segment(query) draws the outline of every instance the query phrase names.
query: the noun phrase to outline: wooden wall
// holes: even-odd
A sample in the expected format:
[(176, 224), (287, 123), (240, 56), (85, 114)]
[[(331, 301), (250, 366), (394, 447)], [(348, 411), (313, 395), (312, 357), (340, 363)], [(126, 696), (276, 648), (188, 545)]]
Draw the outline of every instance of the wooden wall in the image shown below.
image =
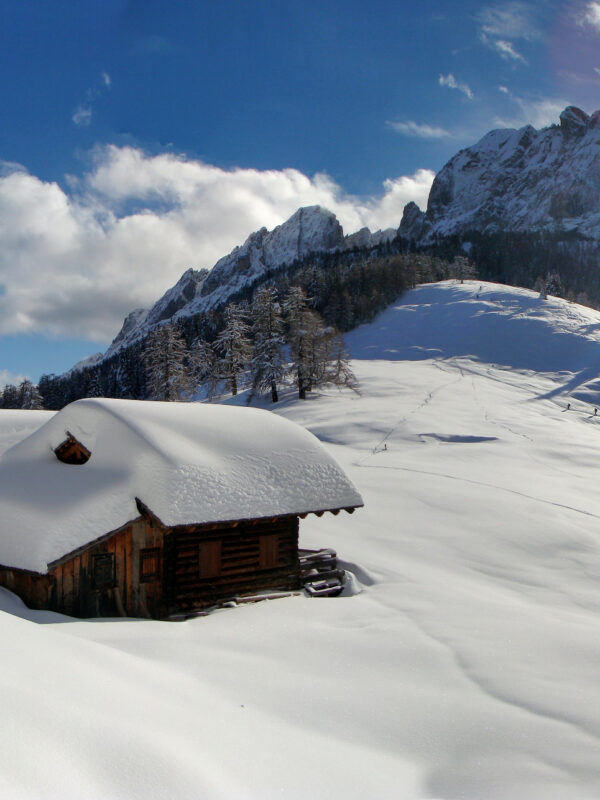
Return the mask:
[(19, 595), (30, 608), (55, 610), (74, 617), (122, 616), (163, 618), (172, 614), (209, 606), (224, 599), (265, 590), (291, 590), (299, 587), (298, 536), (298, 517), (293, 517), (221, 525), (181, 526), (167, 530), (150, 515), (144, 515), (127, 526), (54, 565), (46, 575), (0, 568), (0, 584)]
[(22, 570), (7, 568), (0, 566), (0, 585), (19, 596), (29, 608), (41, 610), (50, 608), (53, 584), (53, 580), (50, 576)]
[[(54, 609), (63, 613), (80, 617), (112, 616), (159, 617), (163, 615), (161, 576), (160, 570), (155, 580), (140, 583), (140, 567), (141, 551), (147, 548), (158, 548), (162, 551), (163, 529), (147, 517), (142, 517), (108, 538), (53, 567), (49, 573), (55, 580), (55, 594), (52, 605)], [(99, 583), (99, 577), (105, 579)]]
[(242, 522), (225, 527), (197, 526), (173, 529), (165, 538), (165, 574), (164, 579), (165, 597), (170, 613), (210, 605), (219, 600), (244, 594), (250, 594), (263, 590), (291, 590), (299, 587), (298, 548), (298, 518), (294, 516), (270, 521)]

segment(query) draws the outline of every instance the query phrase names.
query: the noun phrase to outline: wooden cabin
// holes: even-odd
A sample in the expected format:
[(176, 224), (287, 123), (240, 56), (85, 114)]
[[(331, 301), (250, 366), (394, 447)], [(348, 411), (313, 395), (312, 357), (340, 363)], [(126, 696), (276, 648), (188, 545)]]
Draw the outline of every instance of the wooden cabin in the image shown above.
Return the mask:
[(261, 592), (299, 589), (301, 577), (298, 543), (299, 519), (310, 513), (352, 511), (363, 503), (358, 492), (317, 439), (304, 429), (268, 411), (214, 405), (91, 399), (70, 404), (0, 458), (0, 585), (16, 593), (31, 608), (54, 610), (77, 617), (118, 616), (165, 618)]

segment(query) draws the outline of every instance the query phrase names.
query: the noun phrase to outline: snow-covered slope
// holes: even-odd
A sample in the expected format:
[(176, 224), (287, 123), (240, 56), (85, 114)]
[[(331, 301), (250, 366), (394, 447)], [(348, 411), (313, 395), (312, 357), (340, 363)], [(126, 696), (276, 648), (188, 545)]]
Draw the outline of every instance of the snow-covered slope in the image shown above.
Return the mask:
[(589, 116), (580, 109), (570, 106), (560, 114), (560, 124), (538, 130), (529, 125), (519, 129), (493, 130), (474, 145), (461, 151), (448, 162), (436, 176), (429, 195), (427, 213), (416, 213), (414, 204), (408, 204), (399, 233), (409, 238), (429, 240), (434, 236), (452, 235), (475, 230), (479, 232), (548, 230), (555, 231), (577, 231), (584, 235), (600, 239), (600, 110)]
[(366, 228), (345, 237), (341, 226), (333, 213), (319, 206), (299, 208), (286, 222), (269, 231), (265, 227), (251, 234), (244, 243), (219, 260), (211, 270), (187, 270), (174, 287), (168, 290), (149, 311), (138, 309), (127, 316), (121, 330), (105, 354), (107, 357), (141, 337), (163, 320), (185, 316), (192, 316), (219, 306), (246, 287), (250, 286), (268, 272), (288, 265), (313, 253), (322, 253), (338, 250), (350, 250), (355, 247), (372, 248), (383, 242), (393, 239), (396, 234), (395, 228), (372, 233)]
[(8, 593), (0, 592), (1, 671), (0, 794), (15, 800), (42, 796), (112, 800), (147, 798), (382, 798), (457, 800), (593, 800), (600, 797), (600, 491), (600, 417), (594, 417), (596, 354), (600, 349), (600, 313), (558, 300), (539, 301), (533, 293), (480, 282), (419, 287), (347, 339), (361, 385), (362, 396), (332, 392), (301, 403), (289, 396), (276, 411), (311, 428), (348, 472), (364, 497), (365, 507), (350, 517), (307, 518), (301, 525), (302, 546), (333, 546), (360, 582), (361, 594), (327, 600), (296, 597), (232, 609), (184, 623), (126, 621), (80, 622), (25, 609)]

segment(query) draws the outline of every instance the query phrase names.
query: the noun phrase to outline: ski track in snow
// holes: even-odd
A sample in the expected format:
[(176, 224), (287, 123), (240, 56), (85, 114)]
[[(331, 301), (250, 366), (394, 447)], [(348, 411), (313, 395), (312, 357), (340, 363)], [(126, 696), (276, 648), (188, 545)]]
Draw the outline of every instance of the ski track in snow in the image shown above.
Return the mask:
[(368, 469), (379, 469), (399, 471), (437, 477), (459, 482), (493, 489), (515, 495), (535, 502), (542, 503), (576, 513), (595, 518), (600, 519), (600, 514), (595, 513), (532, 495), (513, 489), (496, 484), (463, 477), (446, 473), (422, 470), (408, 467), (397, 466), (373, 465), (355, 462), (357, 467)]
[[(401, 426), (406, 424), (411, 417), (430, 404), (436, 395), (448, 387), (461, 380), (463, 376), (462, 373), (459, 377), (444, 384), (429, 392), (425, 398), (411, 411), (397, 422), (377, 443), (370, 454), (360, 461), (355, 463), (359, 465), (364, 463), (364, 461), (381, 451), (382, 447)], [(438, 363), (434, 361), (434, 366), (438, 366)]]

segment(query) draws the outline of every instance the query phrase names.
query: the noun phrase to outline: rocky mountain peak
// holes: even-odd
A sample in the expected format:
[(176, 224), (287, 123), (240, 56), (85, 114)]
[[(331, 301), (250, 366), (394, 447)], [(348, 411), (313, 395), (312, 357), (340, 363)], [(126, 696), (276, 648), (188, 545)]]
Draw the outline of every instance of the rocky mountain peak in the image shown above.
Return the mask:
[[(250, 234), (244, 243), (219, 260), (211, 271), (188, 269), (173, 287), (166, 292), (149, 311), (138, 310), (127, 317), (121, 330), (107, 351), (107, 356), (148, 333), (153, 327), (168, 319), (200, 313), (223, 304), (232, 296), (257, 282), (268, 272), (282, 268), (315, 253), (347, 249), (347, 244), (340, 223), (332, 212), (318, 205), (299, 208), (286, 222), (269, 231), (264, 227)], [(368, 231), (360, 237), (364, 246), (373, 246), (381, 241), (393, 238), (395, 230), (388, 230), (372, 234)]]
[(567, 106), (560, 115), (560, 125), (563, 133), (569, 136), (581, 136), (585, 134), (590, 118), (584, 111), (574, 106)]
[(399, 231), (402, 236), (426, 242), (437, 236), (464, 235), (472, 231), (492, 233), (500, 231), (576, 231), (588, 237), (600, 239), (600, 110), (590, 115), (575, 106), (569, 106), (560, 114), (560, 124), (537, 130), (530, 125), (517, 129), (503, 129), (491, 131), (475, 144), (457, 153), (435, 177), (429, 196), (426, 217), (412, 203), (406, 207)]
[(425, 214), (413, 200), (404, 207), (403, 215), (398, 232), (401, 237), (409, 240), (413, 239), (416, 241), (422, 238), (426, 229), (427, 223)]

